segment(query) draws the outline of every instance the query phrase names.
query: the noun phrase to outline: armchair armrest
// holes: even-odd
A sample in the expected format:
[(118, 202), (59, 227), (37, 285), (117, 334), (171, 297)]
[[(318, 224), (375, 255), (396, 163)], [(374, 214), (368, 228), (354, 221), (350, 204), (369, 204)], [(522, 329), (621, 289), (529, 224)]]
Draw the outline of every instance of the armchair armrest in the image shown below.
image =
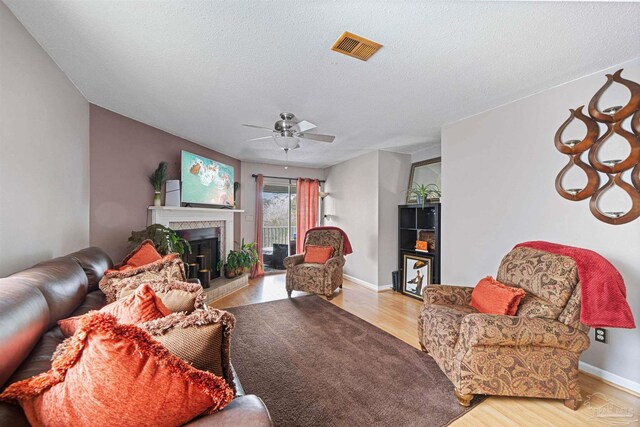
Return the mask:
[(469, 305), (471, 301), (471, 296), (473, 289), (472, 287), (467, 287), (447, 285), (428, 285), (423, 292), (424, 303), (433, 304)]
[(459, 341), (468, 347), (479, 346), (534, 346), (558, 348), (579, 353), (589, 347), (590, 341), (586, 333), (555, 320), (542, 318), (529, 318), (523, 317), (474, 313), (465, 316), (461, 324)]
[(233, 426), (244, 427), (268, 427), (272, 426), (272, 422), (268, 410), (260, 398), (254, 395), (246, 395), (237, 397), (222, 410), (213, 414), (202, 416), (186, 424), (185, 427)]
[(288, 269), (294, 267), (295, 265), (302, 264), (304, 260), (304, 254), (297, 254), (285, 258), (283, 262), (286, 269)]
[(327, 268), (331, 270), (332, 269), (336, 268), (343, 267), (345, 263), (345, 257), (340, 255), (340, 256), (333, 257), (326, 261), (325, 266)]

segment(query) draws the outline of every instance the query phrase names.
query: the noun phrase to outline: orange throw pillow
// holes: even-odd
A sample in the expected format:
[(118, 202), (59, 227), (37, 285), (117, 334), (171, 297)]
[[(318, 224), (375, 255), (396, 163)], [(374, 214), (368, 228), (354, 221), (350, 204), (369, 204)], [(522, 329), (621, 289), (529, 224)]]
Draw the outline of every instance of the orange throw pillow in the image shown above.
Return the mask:
[(309, 245), (305, 247), (304, 263), (314, 263), (323, 264), (327, 262), (331, 258), (333, 254), (333, 248), (330, 246), (321, 246)]
[[(99, 312), (108, 313), (114, 315), (120, 324), (135, 324), (141, 322), (145, 322), (164, 317), (172, 312), (165, 306), (160, 298), (155, 293), (149, 284), (143, 284), (128, 296), (103, 307)], [(58, 321), (58, 324), (64, 336), (69, 337), (74, 334), (80, 321), (85, 316), (77, 316)]]
[(107, 270), (107, 272), (120, 271), (124, 271), (146, 265), (162, 259), (162, 257), (156, 250), (152, 240), (149, 239), (145, 240), (126, 256), (121, 263), (115, 265), (113, 269)]
[(54, 355), (51, 370), (8, 386), (0, 396), (0, 401), (19, 403), (32, 426), (109, 426), (134, 427), (147, 425), (173, 427), (184, 424), (200, 414), (217, 412), (233, 399), (233, 392), (224, 379), (211, 373), (198, 370), (171, 353), (137, 326), (118, 324), (116, 318), (110, 314), (94, 312), (81, 320), (78, 333), (59, 346)]
[(489, 275), (479, 282), (473, 290), (470, 305), (482, 313), (515, 316), (520, 302), (525, 295), (525, 291), (519, 288), (507, 286), (499, 282)]

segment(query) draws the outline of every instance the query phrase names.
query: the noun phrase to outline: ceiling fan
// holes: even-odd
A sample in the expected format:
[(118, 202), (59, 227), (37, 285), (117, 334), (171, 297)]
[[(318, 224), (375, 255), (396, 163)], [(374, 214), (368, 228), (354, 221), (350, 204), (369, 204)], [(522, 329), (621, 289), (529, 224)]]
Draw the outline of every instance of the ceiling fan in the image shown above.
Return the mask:
[(268, 130), (274, 133), (270, 136), (262, 137), (251, 139), (247, 141), (255, 141), (260, 140), (273, 139), (278, 146), (286, 152), (295, 149), (299, 148), (299, 139), (303, 139), (331, 143), (335, 140), (335, 136), (310, 133), (308, 131), (317, 127), (317, 126), (307, 121), (298, 121), (293, 113), (284, 112), (280, 114), (281, 120), (276, 121), (272, 128), (248, 124), (243, 124), (243, 126)]

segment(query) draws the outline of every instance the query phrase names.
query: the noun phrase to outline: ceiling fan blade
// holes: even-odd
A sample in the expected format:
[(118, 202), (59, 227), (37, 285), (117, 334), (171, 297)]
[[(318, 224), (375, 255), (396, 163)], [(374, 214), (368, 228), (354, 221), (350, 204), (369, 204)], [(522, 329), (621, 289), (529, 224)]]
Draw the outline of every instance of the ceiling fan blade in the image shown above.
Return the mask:
[(297, 136), (301, 138), (317, 141), (331, 143), (334, 141), (335, 137), (336, 136), (318, 134), (304, 133), (298, 133)]
[(249, 127), (253, 128), (264, 129), (268, 130), (273, 131), (273, 130), (274, 129), (261, 126), (248, 124), (242, 124), (242, 126)]
[(295, 125), (292, 127), (298, 132), (303, 132), (316, 128), (317, 126), (307, 121), (303, 121), (305, 120), (299, 122)]
[(265, 137), (260, 137), (247, 140), (247, 142), (254, 141), (269, 139), (273, 139), (273, 136), (269, 136)]

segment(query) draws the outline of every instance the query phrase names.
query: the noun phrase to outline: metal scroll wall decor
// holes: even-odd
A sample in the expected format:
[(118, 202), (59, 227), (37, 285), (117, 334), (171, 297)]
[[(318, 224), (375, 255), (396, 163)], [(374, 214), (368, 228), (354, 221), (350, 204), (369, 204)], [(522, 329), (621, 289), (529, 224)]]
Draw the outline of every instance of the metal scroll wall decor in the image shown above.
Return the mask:
[[(569, 110), (571, 115), (559, 128), (555, 136), (555, 145), (558, 150), (569, 157), (568, 163), (559, 173), (555, 182), (556, 189), (563, 198), (573, 201), (578, 201), (590, 198), (589, 206), (593, 215), (600, 220), (609, 224), (617, 225), (630, 222), (640, 217), (640, 84), (621, 77), (622, 69), (612, 74), (606, 74), (607, 81), (596, 93), (589, 102), (587, 115), (583, 113), (584, 106)], [(629, 195), (632, 205), (628, 212), (603, 212), (599, 206), (599, 200), (603, 194), (616, 186)], [(627, 105), (610, 107), (600, 111), (598, 105), (601, 97), (613, 83), (624, 85), (632, 93)], [(603, 146), (614, 133), (625, 139), (630, 147), (630, 154), (625, 159), (600, 159), (599, 154)], [(587, 182), (585, 188), (563, 188), (562, 183), (564, 175), (574, 166), (579, 168), (586, 174)], [(582, 140), (575, 139), (563, 141), (563, 132), (573, 120), (578, 120), (586, 124), (587, 132)], [(629, 118), (631, 131), (622, 128), (623, 122)], [(607, 181), (602, 184), (600, 172), (607, 177)], [(627, 180), (622, 175), (631, 170), (630, 176)], [(606, 125), (606, 130), (602, 132), (599, 123)], [(587, 161), (583, 159), (583, 154)]]

